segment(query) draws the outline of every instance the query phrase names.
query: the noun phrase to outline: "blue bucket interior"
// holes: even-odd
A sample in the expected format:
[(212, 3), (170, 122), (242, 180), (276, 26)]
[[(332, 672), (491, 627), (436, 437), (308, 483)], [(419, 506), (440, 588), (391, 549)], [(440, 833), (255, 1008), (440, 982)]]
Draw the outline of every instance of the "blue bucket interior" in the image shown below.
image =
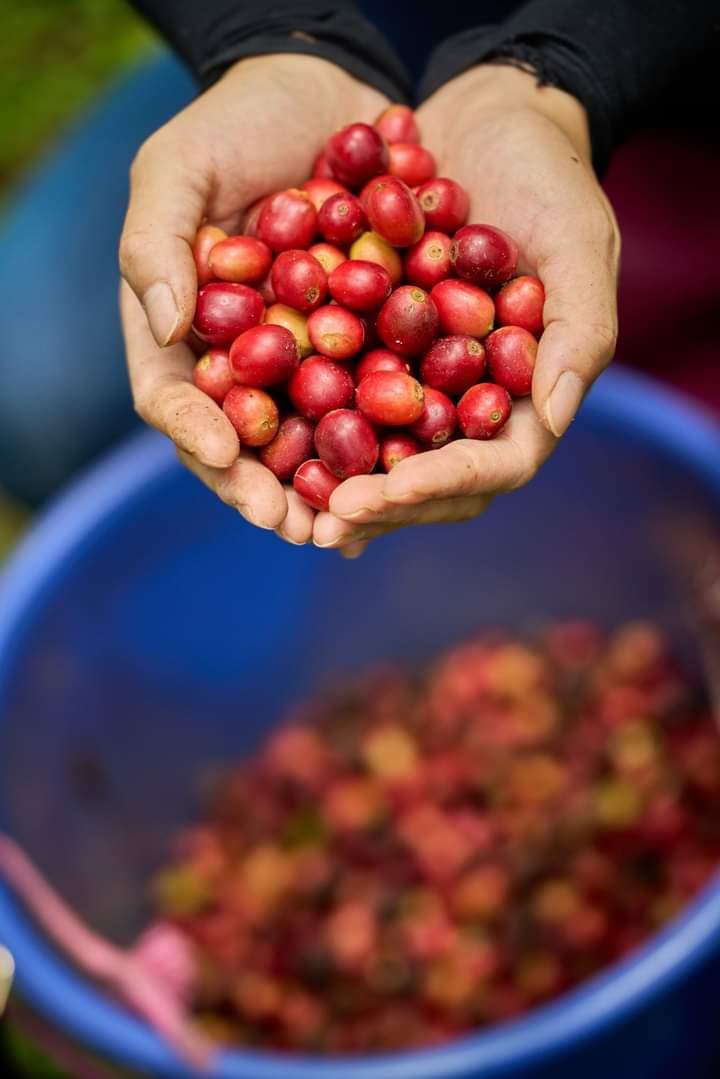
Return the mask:
[[(645, 380), (616, 372), (604, 378), (554, 458), (528, 488), (497, 500), (484, 517), (467, 525), (409, 530), (374, 544), (364, 558), (351, 564), (328, 552), (290, 547), (250, 527), (179, 468), (167, 443), (149, 433), (132, 440), (83, 479), (44, 517), (11, 564), (0, 592), (0, 824), (19, 841), (72, 905), (95, 926), (121, 942), (130, 940), (146, 918), (147, 879), (165, 857), (173, 830), (199, 812), (204, 788), (219, 766), (249, 751), (290, 705), (344, 673), (384, 660), (417, 660), (485, 627), (501, 625), (531, 630), (549, 619), (582, 616), (611, 625), (628, 618), (652, 618), (663, 624), (691, 659), (695, 649), (682, 575), (670, 552), (672, 529), (685, 520), (720, 520), (720, 432), (703, 416)], [(696, 908), (637, 959), (564, 1002), (517, 1024), (513, 1039), (501, 1031), (476, 1036), (451, 1049), (348, 1064), (279, 1063), (271, 1055), (225, 1054), (215, 1074), (239, 1079), (385, 1076), (524, 1075), (518, 1064), (528, 1032), (551, 1044), (552, 1017), (561, 1006), (566, 1038), (573, 1006), (579, 1031), (596, 1011), (602, 983), (609, 1014), (678, 975), (680, 963), (694, 963), (720, 933), (720, 893), (711, 889)], [(87, 1042), (158, 1075), (186, 1074), (152, 1033), (67, 968), (0, 887), (0, 937), (15, 950), (20, 988), (51, 1018)], [(687, 935), (682, 956), (673, 952), (679, 932)]]

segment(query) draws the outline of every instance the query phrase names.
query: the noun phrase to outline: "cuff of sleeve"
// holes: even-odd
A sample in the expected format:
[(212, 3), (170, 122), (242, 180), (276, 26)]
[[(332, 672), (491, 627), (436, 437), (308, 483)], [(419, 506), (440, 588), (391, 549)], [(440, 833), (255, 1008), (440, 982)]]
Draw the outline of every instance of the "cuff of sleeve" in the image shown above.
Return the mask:
[(572, 94), (585, 106), (588, 118), (594, 169), (600, 177), (607, 167), (617, 136), (614, 129), (612, 108), (603, 84), (571, 38), (564, 35), (544, 32), (509, 33), (501, 27), (494, 29), (480, 27), (457, 35), (443, 42), (432, 54), (420, 88), (420, 97), (423, 101), (446, 83), (470, 68), (482, 64), (497, 64), (514, 66), (535, 75), (539, 86), (552, 86)]
[(173, 11), (169, 37), (172, 43), (188, 65), (203, 89), (207, 89), (236, 61), (250, 56), (277, 53), (296, 53), (320, 57), (338, 65), (360, 80), (376, 88), (394, 101), (408, 101), (413, 93), (410, 75), (398, 54), (378, 29), (359, 12), (352, 3), (327, 4), (322, 0), (278, 0), (272, 5), (256, 1), (239, 5), (236, 0), (208, 0), (204, 5), (183, 1)]
[(398, 59), (397, 65), (378, 66), (363, 55), (353, 51), (346, 42), (336, 39), (320, 38), (300, 29), (286, 31), (276, 30), (265, 32), (233, 42), (226, 43), (222, 49), (199, 65), (195, 72), (202, 90), (206, 90), (218, 80), (232, 64), (241, 59), (254, 56), (276, 54), (298, 54), (314, 56), (332, 62), (359, 80), (377, 89), (393, 102), (407, 102), (410, 97), (410, 80)]

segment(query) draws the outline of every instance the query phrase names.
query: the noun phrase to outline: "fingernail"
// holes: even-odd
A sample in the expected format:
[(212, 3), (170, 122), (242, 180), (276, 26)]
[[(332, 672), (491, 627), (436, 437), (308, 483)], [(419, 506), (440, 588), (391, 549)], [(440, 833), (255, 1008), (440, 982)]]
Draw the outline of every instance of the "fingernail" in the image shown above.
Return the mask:
[(363, 541), (358, 543), (349, 545), (340, 549), (340, 553), (345, 560), (354, 560), (362, 556), (366, 548), (367, 544)]
[(295, 546), (305, 546), (305, 542), (297, 541), (280, 532), (276, 530), (275, 535), (276, 533), (277, 537), (287, 544)]
[(580, 379), (574, 372), (566, 371), (559, 376), (545, 406), (545, 418), (547, 425), (555, 437), (561, 437), (566, 431), (576, 414), (582, 401), (584, 388)]
[(406, 502), (413, 502), (416, 496), (413, 491), (403, 490), (395, 492), (391, 490), (383, 490), (383, 496), (386, 501), (395, 504), (402, 504)]
[(237, 504), (236, 507), (241, 516), (249, 523), (255, 527), (265, 530), (271, 531), (275, 529), (271, 526), (263, 523), (257, 520), (255, 516), (251, 512), (244, 504)]
[(413, 491), (406, 486), (400, 486), (396, 477), (388, 476), (383, 486), (382, 496), (387, 502), (398, 503), (414, 497)]
[(166, 282), (158, 282), (150, 287), (143, 296), (143, 305), (155, 340), (162, 347), (166, 346), (171, 339), (179, 323), (180, 317), (172, 290)]
[(374, 511), (367, 507), (363, 507), (351, 513), (343, 512), (335, 514), (345, 520), (354, 520), (365, 514), (372, 514)]

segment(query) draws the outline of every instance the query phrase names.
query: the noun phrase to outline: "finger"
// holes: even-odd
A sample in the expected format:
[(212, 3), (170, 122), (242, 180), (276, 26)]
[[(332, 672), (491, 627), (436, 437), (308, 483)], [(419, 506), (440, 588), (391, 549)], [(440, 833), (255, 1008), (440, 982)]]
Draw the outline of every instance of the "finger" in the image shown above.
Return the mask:
[[(358, 529), (358, 536), (362, 531), (362, 525), (388, 525), (401, 527), (412, 524), (441, 522), (446, 519), (455, 520), (460, 508), (456, 496), (445, 498), (436, 493), (425, 500), (407, 502), (403, 500), (395, 501), (386, 498), (384, 492), (386, 477), (381, 475), (353, 477), (345, 482), (331, 495), (330, 510), (331, 515)], [(438, 451), (424, 455), (430, 463)]]
[(182, 450), (178, 450), (178, 455), (183, 464), (227, 505), (235, 509), (249, 522), (261, 528), (276, 531), (283, 523), (289, 511), (285, 491), (274, 475), (249, 453), (243, 453), (229, 468), (217, 469), (206, 466)]
[(1, 1017), (7, 1003), (13, 983), (15, 971), (15, 964), (11, 953), (0, 944), (0, 1017)]
[(237, 434), (220, 407), (191, 383), (191, 375), (195, 359), (189, 348), (181, 343), (162, 350), (157, 346), (148, 326), (141, 305), (124, 282), (121, 288), (121, 311), (130, 380), (136, 410), (144, 421), (172, 439), (178, 447), (197, 458), (200, 463), (217, 468), (228, 468), (237, 458), (239, 451)]
[(545, 330), (540, 341), (533, 380), (532, 397), (537, 413), (549, 431), (558, 438), (566, 432), (590, 386), (612, 359), (617, 335), (616, 295), (619, 246), (616, 231), (609, 216), (607, 220), (587, 229), (584, 240), (575, 230), (564, 228), (556, 243), (550, 235), (551, 253), (539, 261), (537, 269), (545, 288), (546, 297), (544, 309)]
[(347, 549), (353, 550), (356, 546), (363, 545), (372, 540), (395, 530), (399, 526), (384, 523), (375, 525), (359, 525), (339, 520), (329, 513), (319, 513), (316, 518), (313, 533), (313, 542), (316, 547), (323, 549), (338, 549), (342, 552)]
[(432, 524), (455, 523), (472, 519), (483, 513), (492, 499), (488, 496), (472, 496), (459, 498), (431, 501), (421, 505), (393, 507), (393, 516), (388, 515), (380, 520), (364, 524), (358, 524), (338, 519), (328, 512), (317, 515), (313, 536), (315, 545), (322, 548), (343, 548), (374, 539), (403, 527)]
[(355, 476), (343, 482), (332, 494), (330, 500), (330, 513), (353, 523), (362, 523), (371, 521), (390, 507), (383, 494), (385, 478), (384, 474)]
[(398, 464), (384, 480), (384, 497), (389, 502), (407, 505), (419, 504), (431, 499), (443, 499), (482, 495), (491, 495), (512, 490), (528, 482), (555, 447), (556, 440), (540, 423), (530, 401), (517, 402), (510, 420), (499, 436), (490, 441), (458, 440), (438, 450), (408, 458)]
[(304, 545), (312, 539), (315, 513), (292, 487), (284, 487), (287, 504), (287, 514), (284, 520), (276, 531), (277, 535), (285, 541), (295, 545)]
[(340, 548), (340, 555), (347, 560), (354, 560), (362, 556), (367, 548), (369, 542), (357, 542)]
[(164, 347), (182, 338), (190, 329), (194, 313), (197, 281), (192, 247), (197, 230), (203, 220), (210, 193), (210, 178), (204, 173), (199, 161), (177, 137), (164, 129), (147, 141), (138, 154), (132, 166), (130, 199), (120, 243), (120, 266), (122, 274), (142, 304), (157, 344)]

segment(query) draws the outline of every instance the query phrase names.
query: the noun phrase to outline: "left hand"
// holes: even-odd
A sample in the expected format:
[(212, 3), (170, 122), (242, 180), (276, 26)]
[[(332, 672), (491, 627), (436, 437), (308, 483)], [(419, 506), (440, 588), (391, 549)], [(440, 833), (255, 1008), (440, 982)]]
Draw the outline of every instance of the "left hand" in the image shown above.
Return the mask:
[(437, 450), (408, 458), (389, 474), (357, 477), (344, 482), (333, 494), (329, 513), (318, 514), (313, 530), (316, 546), (340, 548), (348, 556), (360, 555), (369, 540), (406, 525), (464, 521), (482, 513), (494, 496), (525, 485), (550, 455), (571, 422), (592, 383), (612, 359), (617, 333), (616, 297), (620, 242), (615, 218), (592, 169), (586, 115), (578, 101), (561, 90), (537, 87), (535, 77), (510, 67), (487, 65), (470, 70), (439, 90), (418, 112), (423, 141), (438, 157), (438, 174), (450, 176), (466, 187), (471, 197), (470, 221), (497, 225), (514, 237), (521, 251), (520, 271), (537, 273), (545, 286), (544, 331), (538, 351), (531, 398), (516, 402), (510, 422), (495, 440), (484, 442), (462, 439)]
[(120, 246), (122, 276), (121, 311), (131, 388), (136, 411), (149, 424), (173, 440), (182, 462), (224, 502), (259, 527), (275, 529), (288, 543), (303, 544), (312, 537), (314, 513), (290, 486), (283, 487), (252, 453), (240, 451), (236, 432), (221, 409), (191, 383), (195, 358), (186, 338), (193, 321), (198, 281), (191, 247), (204, 218), (232, 233), (238, 231), (247, 209), (260, 197), (300, 182), (309, 174), (314, 156), (334, 130), (358, 119), (370, 122), (388, 104), (384, 96), (331, 62), (318, 57), (279, 53), (240, 59), (215, 84), (150, 137), (139, 150), (131, 170), (131, 196)]

